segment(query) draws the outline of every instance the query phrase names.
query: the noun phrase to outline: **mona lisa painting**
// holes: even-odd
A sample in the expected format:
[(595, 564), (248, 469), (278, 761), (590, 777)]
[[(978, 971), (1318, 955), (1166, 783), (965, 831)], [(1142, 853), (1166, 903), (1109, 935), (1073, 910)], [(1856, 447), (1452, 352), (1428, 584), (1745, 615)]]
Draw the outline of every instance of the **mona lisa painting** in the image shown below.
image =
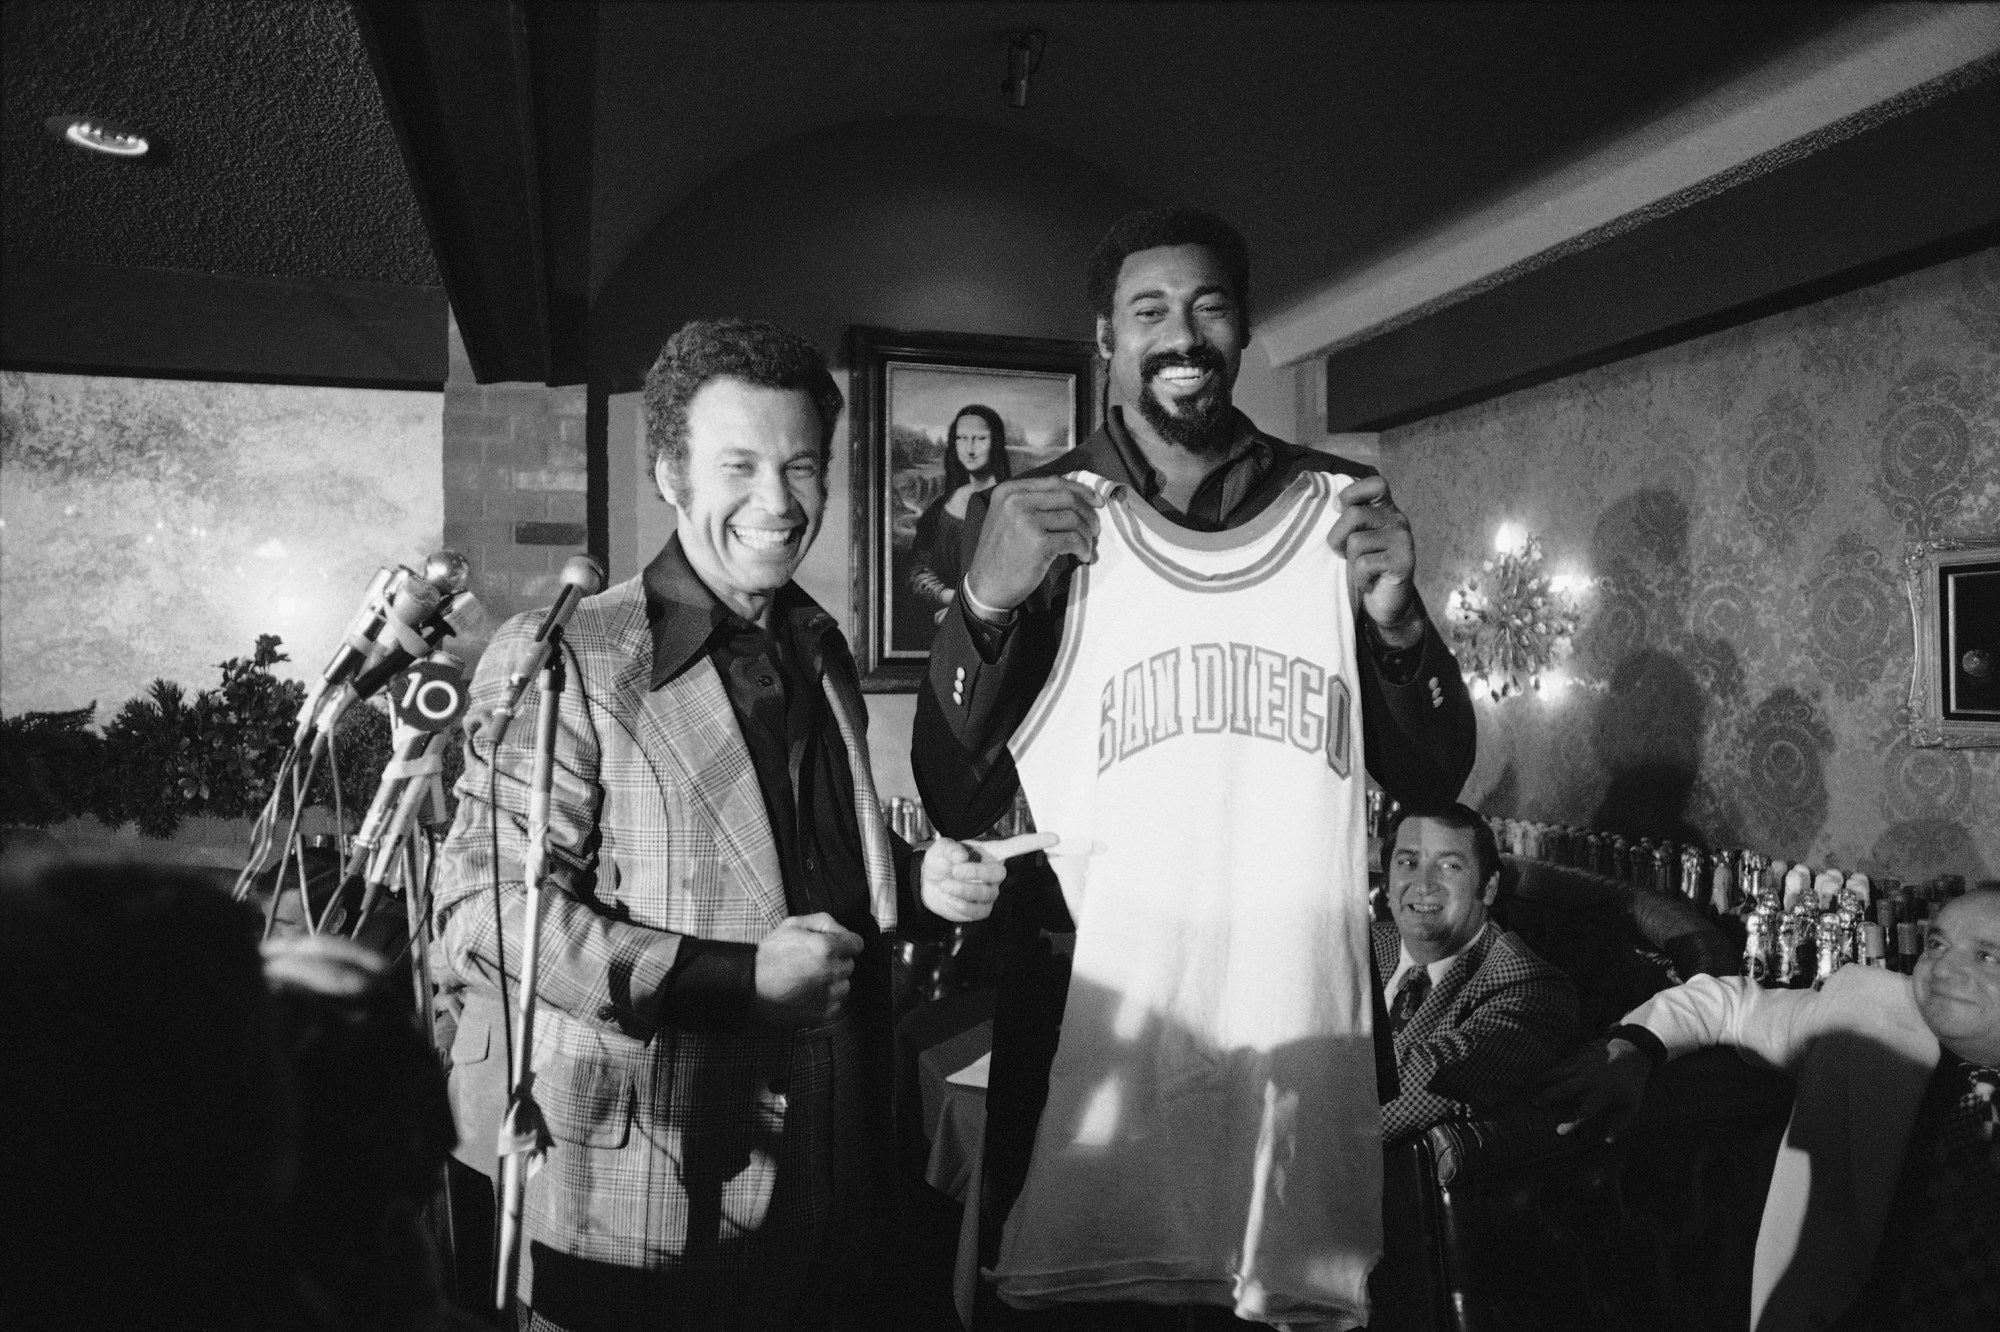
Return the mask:
[(1095, 424), (1097, 357), (1089, 342), (930, 333), (909, 334), (857, 326), (849, 334), (854, 433), (855, 641), (864, 688), (881, 691), (913, 689), (920, 678), (936, 626), (953, 607), (971, 552), (965, 519), (975, 496), (1076, 446)]

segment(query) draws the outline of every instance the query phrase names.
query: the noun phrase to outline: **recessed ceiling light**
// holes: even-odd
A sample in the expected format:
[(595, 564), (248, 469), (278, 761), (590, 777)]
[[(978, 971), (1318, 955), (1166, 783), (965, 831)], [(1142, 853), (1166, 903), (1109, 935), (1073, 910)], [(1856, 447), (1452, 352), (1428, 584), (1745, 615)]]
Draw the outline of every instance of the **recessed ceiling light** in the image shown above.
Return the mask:
[(76, 115), (60, 115), (48, 119), (45, 124), (51, 132), (80, 149), (123, 159), (137, 159), (147, 154), (151, 146), (147, 138), (134, 130), (99, 117)]

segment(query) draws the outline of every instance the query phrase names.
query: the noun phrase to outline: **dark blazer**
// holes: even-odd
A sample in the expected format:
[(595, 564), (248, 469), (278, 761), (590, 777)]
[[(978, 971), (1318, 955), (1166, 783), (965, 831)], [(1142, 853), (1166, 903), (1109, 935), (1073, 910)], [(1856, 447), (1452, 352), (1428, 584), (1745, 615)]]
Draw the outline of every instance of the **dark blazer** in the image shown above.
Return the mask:
[[(913, 733), (912, 766), (929, 815), (948, 837), (976, 836), (1006, 810), (1020, 785), (1006, 743), (1047, 682), (1062, 634), (1071, 564), (1061, 561), (1025, 605), (997, 660), (986, 663), (967, 624), (962, 597), (940, 625), (919, 695)], [(1039, 854), (1014, 868), (990, 925), (1004, 962), (996, 1002), (981, 1201), (980, 1245), (983, 1263), (994, 1260), (1004, 1219), (1025, 1180), (1066, 999), (1070, 961), (1060, 939), (1074, 929), (1053, 872)], [(1384, 680), (1364, 633), (1358, 659), (1365, 764), (1379, 785), (1407, 806), (1434, 807), (1451, 804), (1473, 764), (1477, 724), (1457, 664), (1434, 627), (1427, 623), (1419, 668), (1408, 685)], [(1290, 444), (1258, 432), (1257, 443), (1272, 452), (1273, 466), (1231, 514), (1229, 526), (1238, 526), (1264, 511), (1301, 471), (1343, 472), (1358, 479), (1375, 473), (1368, 466)], [(1098, 429), (1078, 448), (1023, 475), (1043, 478), (1083, 470), (1137, 486), (1108, 427)], [(966, 565), (977, 546), (992, 492), (981, 492), (969, 504), (962, 548)], [(1387, 1042), (1378, 1042), (1378, 1079), (1386, 1089), (1395, 1083)]]
[[(1518, 936), (1490, 923), (1482, 937), (1456, 959), (1394, 1040), (1400, 1092), (1383, 1106), (1385, 1144), (1406, 1139), (1440, 1122), (1477, 1116), (1520, 1089), (1574, 1046), (1578, 1038), (1577, 999), (1571, 979), (1532, 953)], [(1385, 982), (1400, 961), (1400, 937), (1395, 925), (1376, 921), (1372, 927), (1376, 967)]]

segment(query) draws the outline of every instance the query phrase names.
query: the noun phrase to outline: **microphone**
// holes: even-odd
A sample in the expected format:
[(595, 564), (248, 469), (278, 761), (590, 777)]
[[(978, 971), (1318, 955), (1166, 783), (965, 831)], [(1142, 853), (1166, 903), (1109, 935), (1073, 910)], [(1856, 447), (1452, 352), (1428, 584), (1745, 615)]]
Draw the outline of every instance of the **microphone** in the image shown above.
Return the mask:
[[(412, 626), (415, 638), (396, 634), (378, 642), (352, 683), (356, 697), (370, 697), (392, 678), (437, 649), (444, 639), (458, 632), (461, 614), (476, 601), (469, 592), (451, 596), (440, 595), (429, 611)], [(419, 580), (435, 590), (435, 585), (426, 580)]]
[(426, 561), (426, 577), (402, 569), (395, 571), (391, 593), (368, 650), (350, 677), (316, 707), (309, 720), (302, 720), (300, 738), (315, 729), (325, 736), (354, 701), (371, 696), (397, 674), (432, 652), (447, 637), (458, 631), (458, 617), (477, 600), (463, 589), (470, 575), (464, 556), (447, 550), (434, 553)]
[(365, 658), (369, 645), (380, 629), (388, 595), (399, 574), (407, 575), (407, 571), (384, 566), (372, 576), (359, 606), (333, 655), (324, 669), (301, 716), (302, 723), (309, 718), (326, 691), (339, 685), (352, 675)]
[(427, 556), (423, 577), (449, 596), (455, 596), (466, 591), (470, 583), (470, 565), (466, 558), (458, 552), (448, 549), (442, 549)]
[(510, 675), (507, 695), (492, 712), (492, 745), (496, 751), (510, 725), (517, 705), (530, 678), (538, 672), (547, 660), (555, 638), (566, 623), (581, 599), (601, 591), (606, 583), (606, 572), (595, 559), (587, 555), (576, 555), (566, 562), (561, 574), (562, 592), (545, 615), (533, 641), (533, 649), (528, 658)]

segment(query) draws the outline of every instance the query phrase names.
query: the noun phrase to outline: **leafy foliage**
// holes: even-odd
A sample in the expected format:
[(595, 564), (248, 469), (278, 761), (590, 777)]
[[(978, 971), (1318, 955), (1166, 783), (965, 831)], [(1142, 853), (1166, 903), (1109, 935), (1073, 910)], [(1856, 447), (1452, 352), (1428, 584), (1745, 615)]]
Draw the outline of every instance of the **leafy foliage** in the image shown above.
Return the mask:
[(0, 822), (40, 827), (84, 814), (94, 807), (102, 762), (102, 738), (90, 729), (95, 703), (80, 709), (58, 712), (32, 712), (10, 718), (0, 718)]
[[(126, 702), (97, 735), (89, 727), (94, 708), (0, 719), (5, 764), (0, 764), (0, 822), (41, 827), (89, 812), (113, 828), (130, 822), (149, 837), (168, 838), (191, 816), (246, 817), (262, 810), (290, 744), (306, 691), (302, 683), (273, 676), (270, 668), (287, 659), (275, 635), (260, 635), (252, 655), (222, 662), (220, 687), (188, 697), (182, 685), (157, 679), (144, 696)], [(392, 728), (386, 711), (369, 703), (351, 707), (333, 738), (343, 806), (350, 826), (365, 812), (392, 752)], [(322, 764), (307, 794), (307, 803), (331, 808), (334, 800), (331, 765)], [(447, 777), (457, 747), (447, 739)]]

